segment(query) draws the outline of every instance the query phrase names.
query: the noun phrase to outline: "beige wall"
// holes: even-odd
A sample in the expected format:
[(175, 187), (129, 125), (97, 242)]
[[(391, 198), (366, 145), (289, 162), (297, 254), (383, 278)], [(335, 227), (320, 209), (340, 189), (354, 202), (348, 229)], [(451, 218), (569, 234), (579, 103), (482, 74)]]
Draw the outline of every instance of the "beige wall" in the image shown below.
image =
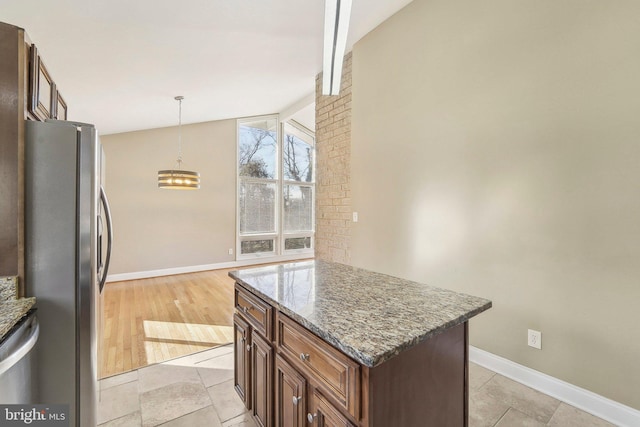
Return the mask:
[(183, 126), (183, 168), (201, 172), (201, 189), (196, 191), (160, 190), (157, 186), (157, 170), (174, 168), (177, 155), (178, 127), (173, 127), (102, 136), (106, 157), (106, 187), (113, 213), (114, 233), (115, 238), (111, 274), (138, 272), (168, 268), (193, 266), (233, 261), (236, 256), (228, 254), (228, 248), (235, 248), (236, 207), (236, 120), (228, 120)]
[[(495, 307), (471, 322), (471, 344), (640, 410), (640, 328), (637, 315), (640, 302), (640, 26), (640, 1), (416, 0), (360, 41), (353, 50), (351, 181), (353, 209), (359, 212), (359, 223), (353, 224), (351, 258), (356, 265), (490, 298)], [(527, 327), (542, 331), (542, 351), (526, 347)]]
[(316, 192), (316, 225), (315, 256), (322, 259), (345, 263), (350, 263), (351, 212), (350, 163), (351, 131), (351, 114), (352, 56), (349, 52), (344, 59), (340, 92), (339, 96), (322, 96), (322, 73), (316, 77), (316, 161), (317, 165), (316, 172), (317, 177)]

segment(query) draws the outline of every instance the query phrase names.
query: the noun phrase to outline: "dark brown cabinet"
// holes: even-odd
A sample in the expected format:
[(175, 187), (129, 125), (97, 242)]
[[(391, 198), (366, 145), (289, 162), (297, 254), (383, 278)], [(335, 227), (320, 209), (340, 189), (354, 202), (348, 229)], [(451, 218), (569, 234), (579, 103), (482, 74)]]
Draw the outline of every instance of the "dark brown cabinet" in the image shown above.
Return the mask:
[(0, 22), (0, 80), (2, 84), (2, 93), (0, 97), (0, 159), (2, 159), (2, 177), (0, 184), (0, 276), (19, 276), (20, 287), (19, 294), (24, 296), (24, 182), (22, 176), (24, 165), (24, 136), (25, 120), (45, 120), (49, 118), (67, 119), (67, 104), (57, 89), (52, 77), (24, 29), (8, 24)]
[(318, 427), (356, 427), (318, 392), (314, 391), (311, 408), (307, 416), (309, 424)]
[(261, 427), (272, 426), (273, 396), (273, 350), (268, 342), (263, 339), (255, 329), (252, 333), (251, 368), (252, 379), (251, 377), (252, 412), (255, 422)]
[(30, 91), (29, 102), (29, 112), (32, 119), (43, 121), (47, 119), (55, 117), (54, 111), (57, 103), (57, 93), (56, 86), (48, 70), (38, 52), (37, 45), (33, 44), (30, 49), (29, 93)]
[(62, 96), (59, 91), (57, 91), (56, 100), (55, 114), (54, 118), (60, 120), (67, 120), (68, 115), (67, 112), (67, 104), (66, 102)]
[(278, 313), (276, 341), (278, 352), (285, 356), (300, 373), (314, 382), (323, 392), (327, 396), (356, 419), (360, 417), (360, 365), (356, 362), (303, 327), (288, 317)]
[[(25, 31), (20, 28), (0, 22), (0, 79), (2, 86), (0, 100), (0, 158), (2, 162), (2, 178), (0, 184), (0, 276), (19, 276), (22, 283), (24, 276), (24, 188), (22, 178), (22, 172), (24, 165), (24, 122), (27, 105), (25, 88), (28, 80), (28, 49), (29, 45)], [(20, 295), (24, 295), (23, 288)]]
[(234, 386), (236, 391), (249, 410), (251, 407), (251, 398), (250, 394), (251, 386), (251, 362), (250, 358), (251, 344), (250, 326), (246, 321), (236, 314), (234, 317)]
[[(314, 422), (325, 423), (320, 425), (353, 426), (343, 411), (358, 419), (360, 411), (360, 365), (287, 317), (277, 313), (277, 327), (274, 328), (274, 308), (237, 283), (235, 289), (234, 339), (235, 345), (235, 389), (251, 413), (257, 425), (261, 427), (302, 427)], [(319, 417), (315, 422), (312, 413), (317, 413)], [(331, 396), (329, 401), (324, 395)], [(275, 336), (275, 342), (270, 341)]]
[(275, 423), (276, 427), (302, 427), (306, 425), (307, 405), (307, 380), (299, 373), (281, 356), (277, 355), (275, 369)]
[(273, 334), (272, 325), (273, 310), (271, 306), (265, 303), (236, 284), (235, 290), (234, 339), (235, 348), (234, 363), (234, 372), (235, 389), (247, 408), (250, 410), (257, 425), (261, 427), (273, 427), (273, 395), (274, 351), (270, 338)]
[(29, 95), (28, 110), (29, 118), (33, 120), (44, 121), (51, 118), (62, 120), (66, 120), (68, 115), (66, 102), (60, 93), (40, 54), (35, 44), (30, 45), (29, 66)]

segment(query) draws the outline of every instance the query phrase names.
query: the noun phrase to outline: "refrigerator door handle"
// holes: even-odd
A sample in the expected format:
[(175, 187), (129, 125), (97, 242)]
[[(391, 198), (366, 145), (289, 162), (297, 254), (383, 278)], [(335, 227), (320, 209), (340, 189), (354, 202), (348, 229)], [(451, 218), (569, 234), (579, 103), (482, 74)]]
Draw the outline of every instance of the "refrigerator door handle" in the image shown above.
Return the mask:
[(104, 230), (102, 217), (98, 214), (97, 221), (97, 226), (98, 230), (97, 237), (97, 266), (98, 276), (102, 273), (103, 262), (102, 251), (102, 242), (103, 228)]
[(106, 222), (107, 242), (107, 248), (106, 257), (102, 274), (99, 285), (99, 290), (101, 294), (105, 284), (109, 268), (112, 248), (113, 235), (111, 214), (109, 205), (107, 197), (103, 187), (101, 185), (100, 190), (100, 199), (103, 205), (104, 209)]

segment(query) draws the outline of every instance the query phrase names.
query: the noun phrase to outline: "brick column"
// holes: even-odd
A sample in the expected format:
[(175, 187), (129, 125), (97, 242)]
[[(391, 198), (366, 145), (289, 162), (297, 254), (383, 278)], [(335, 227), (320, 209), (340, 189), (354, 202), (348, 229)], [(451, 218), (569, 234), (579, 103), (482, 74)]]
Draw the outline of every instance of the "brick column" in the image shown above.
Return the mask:
[(351, 134), (351, 110), (352, 56), (349, 52), (344, 59), (340, 94), (336, 96), (322, 96), (322, 73), (316, 77), (316, 221), (315, 256), (320, 259), (350, 264), (350, 247), (352, 216), (350, 176)]

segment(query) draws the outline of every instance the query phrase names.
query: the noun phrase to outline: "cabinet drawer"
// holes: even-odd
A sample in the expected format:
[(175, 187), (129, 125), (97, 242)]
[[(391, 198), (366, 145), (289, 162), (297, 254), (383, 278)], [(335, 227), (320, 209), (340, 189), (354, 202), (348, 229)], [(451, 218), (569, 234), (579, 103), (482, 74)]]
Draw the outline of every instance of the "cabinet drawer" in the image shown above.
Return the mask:
[(249, 292), (237, 283), (235, 285), (235, 296), (234, 300), (235, 307), (252, 326), (270, 341), (273, 339), (273, 329), (272, 324), (273, 314), (273, 310), (271, 306)]
[(297, 366), (301, 373), (314, 379), (317, 386), (325, 395), (334, 399), (336, 403), (350, 413), (355, 419), (359, 419), (360, 401), (360, 368), (359, 364), (309, 331), (285, 316), (278, 313), (277, 328), (277, 343), (279, 351), (286, 356), (291, 362)]

